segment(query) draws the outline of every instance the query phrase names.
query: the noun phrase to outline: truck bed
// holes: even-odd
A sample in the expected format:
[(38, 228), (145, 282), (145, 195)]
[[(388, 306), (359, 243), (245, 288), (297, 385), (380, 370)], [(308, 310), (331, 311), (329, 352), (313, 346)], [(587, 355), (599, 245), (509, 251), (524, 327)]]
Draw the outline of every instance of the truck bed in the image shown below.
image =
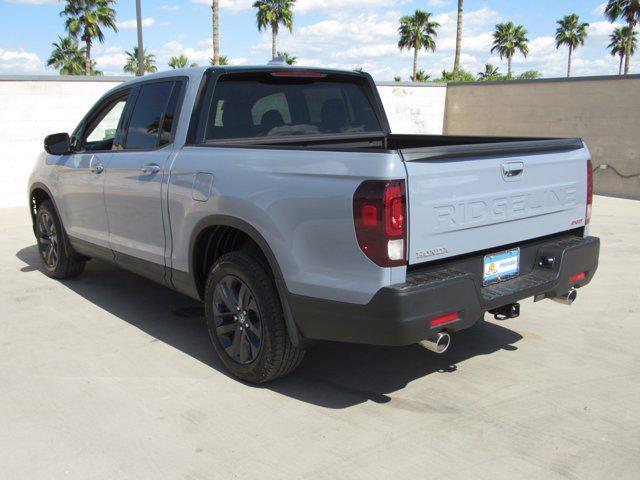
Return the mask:
[(430, 158), (445, 158), (455, 156), (486, 155), (498, 155), (508, 153), (527, 153), (547, 151), (574, 150), (583, 148), (583, 141), (578, 138), (509, 137), (493, 136), (416, 135), (394, 134), (385, 135), (351, 134), (332, 136), (317, 136), (273, 137), (212, 141), (206, 142), (211, 145), (242, 146), (273, 148), (327, 150), (334, 151), (378, 151), (382, 152), (403, 150), (405, 161)]

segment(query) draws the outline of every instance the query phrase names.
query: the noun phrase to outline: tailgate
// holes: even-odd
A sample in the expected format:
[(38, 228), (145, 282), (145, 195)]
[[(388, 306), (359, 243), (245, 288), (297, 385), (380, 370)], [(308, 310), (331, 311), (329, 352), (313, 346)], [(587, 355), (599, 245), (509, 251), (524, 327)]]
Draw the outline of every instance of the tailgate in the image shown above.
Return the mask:
[(507, 245), (584, 226), (587, 189), (587, 161), (590, 154), (581, 141), (568, 140), (534, 141), (400, 150), (408, 172), (409, 264), (415, 264)]

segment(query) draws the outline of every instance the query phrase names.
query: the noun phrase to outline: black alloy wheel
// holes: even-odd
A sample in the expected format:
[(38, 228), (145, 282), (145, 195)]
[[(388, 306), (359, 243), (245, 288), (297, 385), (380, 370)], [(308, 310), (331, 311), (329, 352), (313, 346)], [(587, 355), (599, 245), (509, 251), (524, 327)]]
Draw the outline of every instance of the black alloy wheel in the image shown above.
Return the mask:
[(263, 331), (261, 317), (255, 297), (246, 283), (234, 275), (225, 275), (215, 287), (213, 297), (213, 310), (215, 333), (226, 354), (234, 361), (242, 365), (250, 364), (258, 357), (262, 344)]

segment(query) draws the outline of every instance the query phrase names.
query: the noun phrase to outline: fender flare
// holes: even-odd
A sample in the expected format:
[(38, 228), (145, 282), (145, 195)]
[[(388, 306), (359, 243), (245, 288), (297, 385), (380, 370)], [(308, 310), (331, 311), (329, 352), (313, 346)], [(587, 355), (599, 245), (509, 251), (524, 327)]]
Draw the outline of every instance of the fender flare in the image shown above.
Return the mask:
[(29, 191), (28, 200), (29, 210), (35, 230), (35, 215), (33, 211), (32, 200), (33, 194), (36, 189), (42, 190), (46, 193), (53, 204), (59, 219), (60, 223), (64, 226), (62, 218), (60, 214), (60, 210), (57, 205), (55, 198), (51, 191), (47, 186), (40, 182), (35, 182), (29, 186)]
[(192, 233), (189, 243), (189, 253), (188, 257), (189, 265), (189, 275), (195, 287), (196, 284), (194, 258), (194, 253), (197, 239), (205, 229), (218, 226), (234, 228), (244, 233), (256, 243), (261, 250), (266, 259), (273, 274), (276, 287), (283, 309), (286, 327), (291, 340), (295, 347), (299, 347), (304, 343), (304, 339), (297, 325), (290, 308), (287, 296), (288, 291), (278, 262), (271, 248), (260, 232), (254, 227), (247, 222), (236, 217), (225, 215), (211, 215), (204, 218), (197, 223)]

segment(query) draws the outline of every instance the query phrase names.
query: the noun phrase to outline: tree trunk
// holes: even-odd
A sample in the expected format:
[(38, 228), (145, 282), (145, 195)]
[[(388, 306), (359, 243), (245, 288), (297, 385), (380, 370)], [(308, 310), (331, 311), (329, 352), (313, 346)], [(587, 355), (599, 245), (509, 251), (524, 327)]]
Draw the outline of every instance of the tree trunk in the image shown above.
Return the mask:
[(277, 34), (278, 32), (277, 23), (273, 23), (271, 27), (272, 29), (272, 59), (275, 59), (277, 56)]
[(91, 49), (91, 42), (90, 38), (85, 40), (86, 44), (86, 48), (85, 67), (85, 75), (89, 76), (92, 74), (91, 61), (90, 53)]
[(567, 76), (568, 78), (571, 77), (572, 56), (572, 46), (569, 46), (568, 66), (567, 72)]
[(413, 82), (416, 82), (417, 80), (417, 69), (418, 55), (418, 51), (417, 47), (414, 47), (414, 51), (413, 68)]
[(453, 73), (454, 71), (454, 80), (457, 80), (459, 69), (460, 71), (460, 62), (462, 43), (462, 37), (463, 15), (463, 4), (464, 0), (458, 0), (458, 10), (457, 27), (456, 44), (456, 48)]
[(219, 39), (219, 0), (212, 0), (212, 10), (213, 32), (213, 63), (215, 66), (219, 65), (220, 54)]
[(625, 56), (624, 54), (620, 54), (619, 72), (619, 76), (621, 76), (622, 75), (623, 63)]
[(628, 37), (625, 52), (626, 56), (625, 57), (625, 75), (629, 75), (630, 65), (631, 52), (633, 44), (633, 30), (635, 26), (635, 22), (629, 22), (629, 29), (631, 33)]
[(512, 55), (509, 55), (508, 58), (508, 78), (511, 78), (512, 74)]

